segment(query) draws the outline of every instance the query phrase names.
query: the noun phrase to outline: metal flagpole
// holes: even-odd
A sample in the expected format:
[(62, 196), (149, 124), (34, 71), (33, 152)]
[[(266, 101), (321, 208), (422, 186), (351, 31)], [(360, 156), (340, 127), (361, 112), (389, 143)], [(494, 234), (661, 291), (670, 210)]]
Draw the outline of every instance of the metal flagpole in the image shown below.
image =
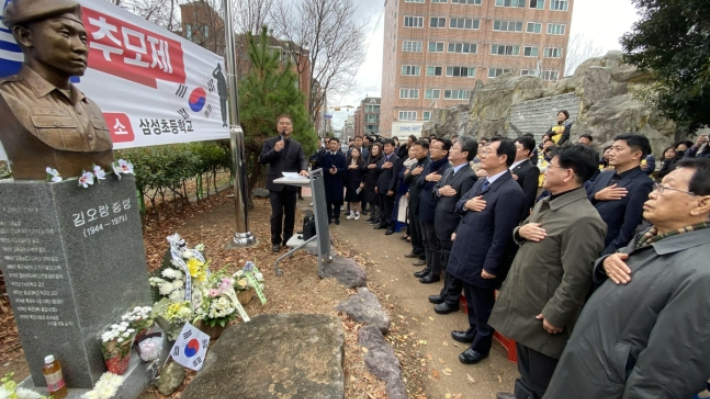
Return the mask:
[(235, 249), (249, 247), (256, 245), (257, 241), (248, 228), (247, 198), (247, 171), (244, 152), (244, 133), (239, 125), (238, 102), (238, 89), (236, 69), (237, 65), (232, 0), (224, 0), (226, 45), (226, 70), (228, 83), (231, 150), (233, 162), (232, 175), (234, 186), (234, 192), (236, 223), (236, 233), (227, 245), (226, 249)]

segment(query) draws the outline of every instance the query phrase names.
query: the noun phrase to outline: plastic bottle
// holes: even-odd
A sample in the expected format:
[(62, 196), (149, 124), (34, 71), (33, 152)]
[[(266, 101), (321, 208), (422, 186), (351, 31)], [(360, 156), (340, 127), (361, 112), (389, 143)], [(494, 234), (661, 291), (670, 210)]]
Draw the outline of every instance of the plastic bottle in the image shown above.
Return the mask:
[(55, 359), (53, 355), (49, 355), (45, 357), (45, 364), (43, 368), (43, 373), (47, 383), (49, 394), (54, 399), (62, 399), (66, 397), (68, 393), (63, 377), (62, 370), (60, 363)]

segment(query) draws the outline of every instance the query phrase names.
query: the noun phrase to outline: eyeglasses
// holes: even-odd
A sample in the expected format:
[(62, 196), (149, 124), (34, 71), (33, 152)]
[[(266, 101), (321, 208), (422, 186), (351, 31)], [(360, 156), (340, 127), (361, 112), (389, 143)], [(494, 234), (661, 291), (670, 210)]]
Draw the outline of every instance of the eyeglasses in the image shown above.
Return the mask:
[(666, 190), (669, 190), (688, 194), (693, 196), (697, 195), (695, 193), (688, 191), (680, 190), (664, 186), (662, 184), (658, 183), (654, 183), (654, 187), (656, 191), (660, 194), (664, 194), (662, 193)]

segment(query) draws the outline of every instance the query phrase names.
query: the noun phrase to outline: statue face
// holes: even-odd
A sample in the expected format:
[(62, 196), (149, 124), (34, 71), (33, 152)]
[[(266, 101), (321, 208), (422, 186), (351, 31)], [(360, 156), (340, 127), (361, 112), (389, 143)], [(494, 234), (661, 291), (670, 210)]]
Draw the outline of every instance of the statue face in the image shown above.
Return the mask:
[(57, 74), (67, 78), (74, 76), (82, 76), (87, 66), (88, 53), (87, 34), (82, 24), (60, 15), (29, 24), (28, 28), (17, 27), (16, 35), (22, 45), (29, 48), (30, 54), (35, 60), (49, 70), (54, 70)]

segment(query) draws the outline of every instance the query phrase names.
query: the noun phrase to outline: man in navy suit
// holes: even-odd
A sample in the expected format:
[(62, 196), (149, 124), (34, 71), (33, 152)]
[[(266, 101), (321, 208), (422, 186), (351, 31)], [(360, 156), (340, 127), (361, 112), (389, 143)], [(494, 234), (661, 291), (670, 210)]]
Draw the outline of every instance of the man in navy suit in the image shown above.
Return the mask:
[(326, 151), (319, 156), (316, 166), (323, 169), (324, 175), (324, 184), (329, 224), (334, 221), (336, 225), (340, 225), (340, 209), (343, 203), (344, 195), (343, 196), (345, 175), (347, 171), (347, 163), (345, 155), (340, 150), (340, 141), (336, 138), (330, 138), (328, 142), (328, 151)]
[(588, 197), (597, 210), (608, 227), (605, 242), (605, 248), (601, 255), (609, 255), (626, 246), (633, 238), (635, 229), (641, 224), (643, 217), (643, 206), (653, 188), (653, 182), (640, 167), (641, 163), (651, 151), (649, 140), (645, 136), (638, 134), (625, 134), (617, 136), (614, 140), (609, 157), (609, 164), (616, 169), (602, 172), (587, 189)]
[[(268, 164), (269, 168), (266, 187), (269, 191), (272, 213), (270, 218), (272, 251), (276, 252), (280, 251), (282, 241), (284, 245), (293, 234), (294, 228), (298, 187), (288, 186), (281, 184), (275, 184), (274, 180), (283, 177), (282, 172), (295, 172), (308, 178), (308, 164), (302, 146), (295, 140), (291, 139), (293, 128), (292, 118), (287, 115), (282, 115), (277, 118), (277, 129), (280, 135), (266, 140), (259, 158), (260, 164)], [(283, 239), (281, 237), (283, 225)]]
[(452, 331), (452, 338), (460, 342), (471, 343), (471, 347), (458, 356), (461, 362), (467, 364), (475, 364), (488, 356), (492, 344), (493, 328), (487, 323), (495, 302), (494, 292), (505, 278), (510, 265), (508, 253), (513, 245), (513, 230), (519, 223), (526, 206), (524, 194), (520, 186), (513, 178), (509, 168), (513, 164), (516, 154), (516, 146), (512, 140), (505, 138), (494, 138), (488, 146), (481, 151), (481, 168), (486, 171), (488, 177), (477, 181), (471, 190), (462, 197), (455, 207), (463, 216), (456, 232), (447, 270), (452, 276), (462, 280), (468, 308), (469, 328), (465, 331)]
[[(469, 164), (478, 153), (478, 145), (475, 139), (469, 136), (463, 136), (458, 138), (451, 148), (449, 156), (452, 166), (437, 184), (434, 190), (434, 194), (438, 199), (435, 211), (434, 227), (441, 246), (441, 265), (445, 270), (448, 264), (453, 243), (452, 236), (458, 226), (462, 215), (456, 211), (456, 205), (460, 198), (469, 191), (478, 179)], [(433, 295), (428, 298), (430, 302), (436, 304), (434, 311), (439, 314), (448, 314), (458, 310), (460, 296), (463, 289), (462, 281), (452, 276), (447, 271), (444, 286), (439, 295)]]
[(382, 217), (379, 225), (374, 226), (375, 229), (385, 229), (389, 232), (394, 230), (394, 223), (392, 216), (395, 198), (395, 192), (397, 185), (397, 177), (398, 171), (397, 167), (399, 158), (394, 154), (395, 144), (393, 140), (389, 139), (384, 142), (384, 156), (378, 163), (376, 167), (380, 173), (375, 190), (378, 194), (380, 198), (380, 203), (382, 211)]

